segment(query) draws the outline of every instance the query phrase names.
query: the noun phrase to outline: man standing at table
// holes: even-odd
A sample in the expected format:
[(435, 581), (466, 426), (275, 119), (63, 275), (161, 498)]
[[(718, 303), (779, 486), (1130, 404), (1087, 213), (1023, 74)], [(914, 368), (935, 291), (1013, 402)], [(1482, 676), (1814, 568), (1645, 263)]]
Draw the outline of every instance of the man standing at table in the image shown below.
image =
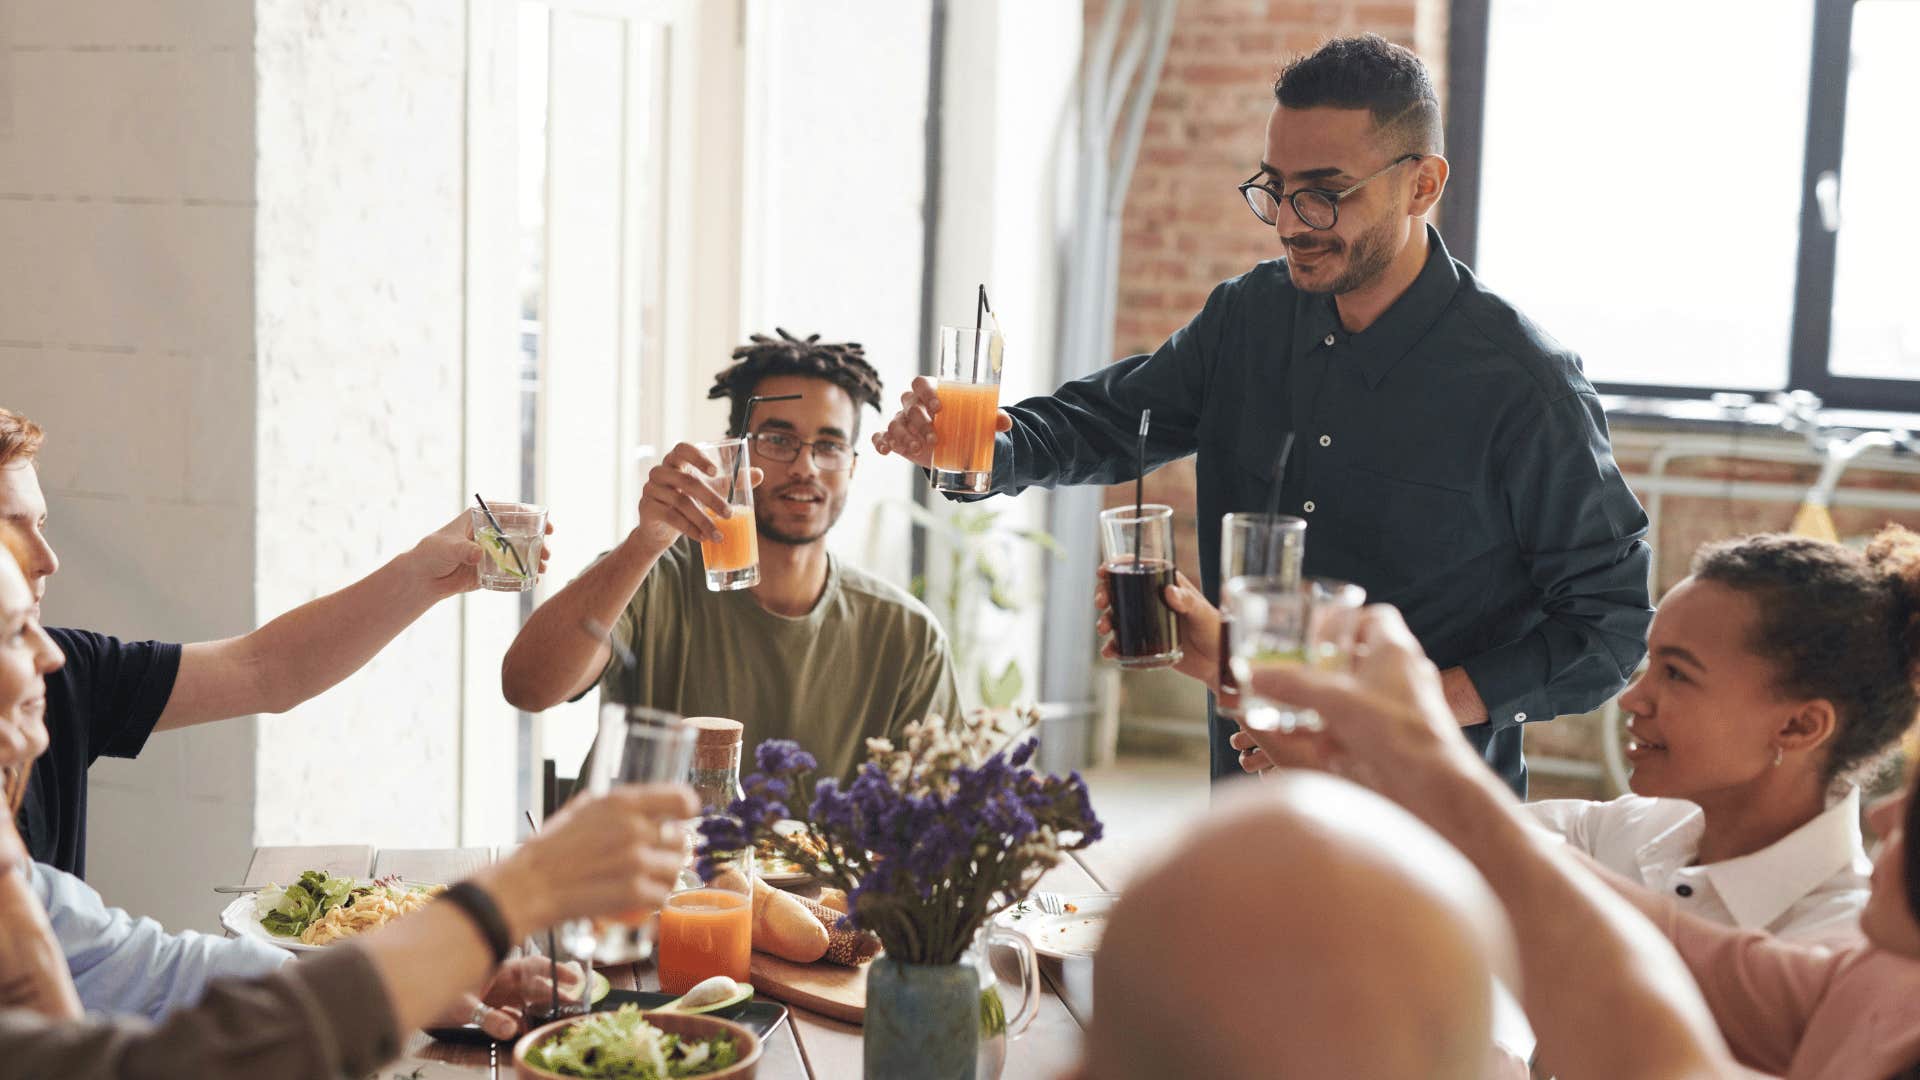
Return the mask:
[[(1116, 483), (1135, 477), (1134, 444), (1141, 410), (1152, 408), (1148, 468), (1197, 453), (1200, 559), (1205, 593), (1217, 599), (1219, 515), (1268, 507), (1283, 437), (1296, 436), (1279, 494), (1281, 510), (1309, 521), (1305, 572), (1354, 581), (1401, 611), (1443, 673), (1449, 703), (1471, 742), (1517, 793), (1526, 791), (1520, 724), (1593, 708), (1621, 688), (1642, 657), (1649, 620), (1647, 518), (1616, 470), (1599, 401), (1576, 359), (1454, 260), (1425, 218), (1439, 200), (1448, 176), (1438, 101), (1426, 67), (1411, 51), (1371, 35), (1333, 40), (1281, 71), (1259, 169), (1240, 189), (1255, 216), (1274, 230), (1286, 255), (1217, 286), (1198, 315), (1151, 354), (1133, 356), (1000, 413), (992, 491), (1013, 495), (1031, 486)], [(918, 379), (875, 447), (931, 465), (933, 385)], [(1214, 779), (1238, 773), (1230, 726), (1210, 716)]]
[[(477, 587), (476, 567), (484, 552), (472, 540), (466, 511), (356, 584), (297, 607), (249, 633), (218, 641), (182, 644), (154, 641), (126, 641), (87, 630), (47, 627), (66, 662), (47, 678), (46, 717), (49, 747), (33, 765), (19, 818), (20, 831), (34, 860), (84, 877), (88, 768), (101, 756), (136, 758), (151, 734), (214, 721), (287, 710), (323, 692), (355, 672), (438, 601)], [(48, 511), (35, 464), (45, 433), (32, 420), (0, 407), (0, 518), (18, 526), (29, 542), (27, 573), (36, 619), (49, 579), (61, 565), (45, 533)]]
[[(639, 525), (616, 547), (534, 611), (504, 658), (501, 681), (508, 702), (533, 712), (581, 696), (599, 682), (605, 700), (739, 720), (745, 727), (749, 771), (753, 744), (772, 738), (797, 740), (819, 760), (819, 776), (848, 777), (864, 758), (866, 738), (896, 736), (901, 726), (934, 713), (953, 718), (959, 707), (952, 661), (943, 631), (925, 607), (902, 590), (845, 563), (827, 551), (826, 536), (843, 512), (856, 465), (860, 406), (879, 408), (881, 382), (858, 345), (795, 339), (782, 331), (777, 339), (756, 335), (718, 376), (709, 396), (731, 400), (729, 430), (745, 432), (758, 481), (753, 493), (761, 580), (744, 591), (710, 592), (695, 541), (719, 538), (706, 513), (726, 511), (725, 482), (694, 475), (716, 467), (696, 446), (681, 442), (652, 470), (642, 494)], [(634, 671), (610, 663), (611, 649), (586, 626), (608, 627), (638, 658)], [(798, 400), (763, 401), (747, 416), (750, 397), (798, 396)]]

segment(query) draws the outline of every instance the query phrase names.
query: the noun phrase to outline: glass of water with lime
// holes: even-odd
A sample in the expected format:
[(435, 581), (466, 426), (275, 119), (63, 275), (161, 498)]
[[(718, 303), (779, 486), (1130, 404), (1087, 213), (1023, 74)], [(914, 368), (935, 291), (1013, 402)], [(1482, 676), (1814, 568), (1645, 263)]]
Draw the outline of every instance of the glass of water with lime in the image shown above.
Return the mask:
[(1359, 611), (1365, 599), (1364, 589), (1351, 583), (1322, 578), (1300, 580), (1273, 576), (1244, 576), (1231, 579), (1224, 590), (1223, 604), (1234, 625), (1230, 665), (1241, 692), (1242, 722), (1249, 729), (1265, 731), (1319, 730), (1319, 715), (1267, 697), (1255, 688), (1260, 673), (1280, 666), (1307, 664), (1329, 668), (1345, 665), (1350, 655)]
[(474, 539), (481, 547), (485, 556), (479, 565), (479, 583), (481, 588), (493, 591), (522, 592), (532, 590), (537, 582), (547, 518), (547, 508), (538, 505), (488, 500), (485, 508), (478, 506), (471, 507), (470, 517)]

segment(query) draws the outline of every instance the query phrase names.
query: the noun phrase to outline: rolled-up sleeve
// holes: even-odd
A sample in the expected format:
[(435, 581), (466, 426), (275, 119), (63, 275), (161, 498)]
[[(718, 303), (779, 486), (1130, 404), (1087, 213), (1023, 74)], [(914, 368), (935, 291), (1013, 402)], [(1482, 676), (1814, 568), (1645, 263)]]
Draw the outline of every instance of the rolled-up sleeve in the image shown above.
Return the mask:
[(264, 943), (243, 938), (227, 939), (191, 932), (169, 932), (151, 919), (134, 917), (120, 909), (108, 907), (96, 891), (75, 877), (42, 864), (34, 864), (31, 882), (62, 950), (83, 1007), (92, 1012), (163, 1019), (173, 1010), (198, 1002), (213, 979), (257, 976), (275, 972), (291, 958), (289, 953)]
[(257, 980), (223, 980), (212, 985), (199, 1005), (176, 1011), (161, 1025), (130, 1017), (59, 1023), (20, 1009), (0, 1013), (0, 1057), (9, 1076), (66, 1080), (142, 1080), (185, 1077), (208, 1080), (272, 1077), (282, 1080), (330, 1080), (343, 1076), (365, 1076), (397, 1055), (401, 1046), (386, 989), (368, 956), (349, 944)]
[(1645, 634), (1652, 617), (1648, 591), (1650, 560), (1645, 513), (1620, 474), (1612, 456), (1600, 403), (1591, 393), (1575, 393), (1548, 404), (1506, 455), (1500, 474), (1507, 511), (1528, 577), (1539, 597), (1543, 620), (1525, 635), (1462, 661), (1496, 728), (1590, 710), (1620, 690), (1645, 654)]

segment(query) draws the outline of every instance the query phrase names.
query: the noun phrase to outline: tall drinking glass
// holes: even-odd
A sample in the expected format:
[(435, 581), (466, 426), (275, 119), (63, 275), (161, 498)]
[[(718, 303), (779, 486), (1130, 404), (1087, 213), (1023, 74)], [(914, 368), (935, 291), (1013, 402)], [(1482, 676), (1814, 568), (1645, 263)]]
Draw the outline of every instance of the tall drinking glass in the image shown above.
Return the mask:
[(1225, 601), (1235, 620), (1232, 667), (1241, 689), (1243, 714), (1240, 722), (1250, 729), (1269, 731), (1319, 730), (1318, 714), (1263, 696), (1253, 689), (1255, 678), (1262, 670), (1305, 663), (1328, 668), (1343, 665), (1349, 657), (1365, 592), (1359, 585), (1324, 578), (1291, 583), (1281, 578), (1240, 577), (1228, 582)]
[(478, 566), (478, 581), (481, 588), (492, 591), (521, 592), (532, 590), (538, 581), (540, 555), (543, 547), (547, 514), (546, 508), (536, 505), (490, 500), (486, 509), (476, 506), (469, 508), (473, 536), (487, 556)]
[(719, 476), (706, 479), (731, 505), (732, 517), (721, 518), (702, 507), (721, 535), (720, 541), (700, 541), (708, 588), (713, 591), (729, 591), (747, 588), (759, 583), (757, 536), (752, 487), (748, 474), (751, 462), (745, 437), (696, 445), (719, 469)]
[[(1226, 582), (1238, 577), (1266, 577), (1295, 582), (1300, 580), (1307, 524), (1303, 518), (1266, 513), (1229, 513), (1222, 516), (1221, 557), (1218, 580)], [(1218, 665), (1218, 687), (1214, 708), (1220, 716), (1238, 720), (1242, 715), (1240, 696), (1231, 668), (1233, 621), (1224, 601), (1224, 589), (1222, 595)]]
[(1109, 611), (1118, 663), (1125, 668), (1153, 668), (1170, 666), (1180, 660), (1176, 616), (1165, 604), (1165, 589), (1176, 582), (1171, 508), (1161, 504), (1145, 504), (1137, 509), (1132, 505), (1105, 509), (1100, 516), (1103, 550), (1110, 602)]
[(535, 973), (523, 973), (518, 986), (522, 1010), (529, 1028), (541, 1026), (552, 1021), (590, 1011), (592, 984), (592, 955), (590, 951), (578, 954), (568, 953), (562, 945), (570, 944), (567, 938), (550, 931), (529, 936), (522, 945), (521, 957), (536, 961)]
[[(697, 732), (675, 714), (650, 708), (609, 703), (601, 707), (599, 731), (585, 777), (586, 791), (593, 795), (605, 794), (616, 784), (645, 783), (684, 783), (688, 776)], [(593, 955), (604, 964), (646, 960), (652, 953), (649, 927), (654, 911), (632, 911), (599, 927), (597, 942), (582, 948), (577, 940), (564, 947), (575, 953)], [(590, 924), (569, 924), (569, 938), (596, 933)]]
[(991, 487), (1004, 340), (996, 330), (942, 326), (935, 388), (941, 405), (933, 420), (934, 437), (932, 479), (936, 490), (985, 495)]

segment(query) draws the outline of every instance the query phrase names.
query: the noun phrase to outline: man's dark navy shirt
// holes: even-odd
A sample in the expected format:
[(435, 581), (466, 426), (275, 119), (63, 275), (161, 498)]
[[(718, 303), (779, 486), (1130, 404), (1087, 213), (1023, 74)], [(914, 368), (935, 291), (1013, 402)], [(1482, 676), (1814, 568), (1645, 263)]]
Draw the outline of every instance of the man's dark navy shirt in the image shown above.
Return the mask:
[(32, 768), (18, 820), (24, 841), (35, 860), (84, 877), (88, 769), (99, 756), (137, 757), (170, 698), (182, 654), (181, 645), (151, 641), (129, 642), (83, 630), (48, 628), (47, 632), (66, 657), (63, 667), (46, 676), (49, 747)]
[[(1139, 412), (1152, 408), (1147, 468), (1197, 454), (1199, 552), (1205, 593), (1217, 603), (1220, 515), (1269, 507), (1274, 464), (1288, 432), (1297, 436), (1280, 492), (1281, 510), (1308, 520), (1304, 572), (1360, 583), (1373, 601), (1396, 605), (1436, 665), (1466, 669), (1491, 718), (1463, 732), (1516, 792), (1526, 792), (1520, 724), (1590, 710), (1618, 691), (1644, 655), (1649, 620), (1647, 517), (1616, 469), (1601, 406), (1576, 357), (1476, 280), (1428, 228), (1429, 260), (1409, 290), (1359, 334), (1343, 330), (1331, 296), (1295, 289), (1283, 260), (1267, 262), (1215, 288), (1200, 313), (1151, 354), (1137, 355), (1008, 408), (1014, 427), (997, 441), (992, 491), (1132, 480)], [(1212, 716), (1214, 777), (1238, 774), (1237, 756), (1226, 741), (1234, 725)]]

